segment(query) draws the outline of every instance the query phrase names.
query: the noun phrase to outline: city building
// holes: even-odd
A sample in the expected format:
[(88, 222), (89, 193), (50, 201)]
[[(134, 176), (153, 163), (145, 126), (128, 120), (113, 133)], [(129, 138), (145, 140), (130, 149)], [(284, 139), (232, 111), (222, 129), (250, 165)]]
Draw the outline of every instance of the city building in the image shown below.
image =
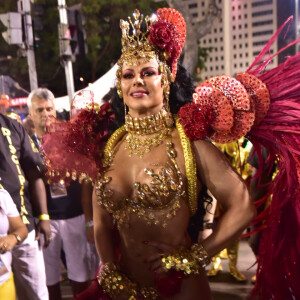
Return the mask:
[[(276, 0), (250, 0), (216, 0), (216, 3), (222, 11), (222, 15), (220, 19), (216, 21), (210, 33), (200, 39), (200, 47), (212, 47), (212, 51), (205, 62), (206, 70), (201, 70), (201, 78), (205, 79), (215, 75), (226, 74), (234, 75), (239, 72), (245, 72), (277, 29), (277, 4)], [(195, 22), (200, 21), (205, 15), (208, 9), (208, 0), (185, 0), (187, 3), (192, 16)], [(275, 57), (267, 68), (272, 68), (276, 66), (279, 58)], [(270, 48), (270, 54), (276, 53), (277, 49), (276, 41)]]

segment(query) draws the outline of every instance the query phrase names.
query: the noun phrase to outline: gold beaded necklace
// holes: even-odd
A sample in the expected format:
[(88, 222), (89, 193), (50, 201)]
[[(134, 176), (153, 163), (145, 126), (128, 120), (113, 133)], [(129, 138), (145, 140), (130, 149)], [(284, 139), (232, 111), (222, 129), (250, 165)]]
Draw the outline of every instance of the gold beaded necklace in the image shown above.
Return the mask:
[(145, 153), (150, 152), (151, 148), (160, 145), (163, 141), (169, 134), (174, 122), (171, 114), (164, 109), (162, 109), (158, 114), (154, 114), (143, 118), (134, 118), (129, 114), (126, 115), (125, 121), (125, 125), (128, 132), (126, 139), (127, 144), (124, 148), (129, 150), (129, 156), (136, 155), (142, 159)]

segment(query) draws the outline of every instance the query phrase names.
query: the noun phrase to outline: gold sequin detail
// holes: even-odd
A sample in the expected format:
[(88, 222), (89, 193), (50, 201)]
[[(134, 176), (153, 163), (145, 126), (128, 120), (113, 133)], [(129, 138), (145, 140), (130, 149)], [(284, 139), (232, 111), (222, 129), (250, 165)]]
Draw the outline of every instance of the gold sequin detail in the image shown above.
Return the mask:
[[(144, 219), (149, 225), (160, 225), (164, 227), (167, 225), (167, 221), (176, 215), (176, 211), (180, 208), (180, 199), (185, 199), (187, 196), (183, 188), (183, 177), (176, 163), (176, 152), (173, 146), (170, 132), (166, 139), (166, 149), (169, 160), (166, 166), (156, 173), (150, 168), (145, 168), (143, 172), (152, 178), (150, 185), (137, 182), (133, 185), (137, 192), (135, 197), (118, 202), (110, 201), (114, 192), (105, 186), (110, 182), (111, 178), (102, 174), (96, 182), (96, 189), (97, 201), (99, 205), (103, 205), (113, 216), (118, 225), (129, 222), (130, 214), (133, 213), (139, 217)], [(188, 183), (188, 202), (191, 213), (194, 214), (197, 209), (197, 190), (196, 165), (194, 156), (190, 141), (185, 134), (182, 126), (179, 122), (176, 116), (176, 127), (179, 134), (185, 160), (186, 175)], [(104, 158), (105, 166), (108, 168), (114, 158), (115, 145), (126, 132), (125, 126), (121, 126), (111, 137), (107, 143), (104, 153)]]
[(163, 130), (148, 137), (142, 138), (140, 136), (130, 133), (129, 132), (126, 138), (127, 145), (124, 148), (129, 150), (129, 158), (133, 155), (137, 155), (140, 159), (143, 158), (144, 154), (150, 152), (151, 148), (160, 145), (167, 136), (169, 132), (168, 128)]
[(179, 123), (179, 119), (176, 115), (175, 117), (176, 127), (178, 131), (180, 138), (184, 156), (185, 162), (186, 175), (188, 183), (188, 199), (190, 211), (192, 215), (196, 213), (198, 204), (197, 185), (197, 168), (195, 159), (190, 140), (189, 140), (184, 131), (184, 130), (183, 126)]
[(114, 150), (115, 145), (126, 132), (126, 127), (127, 126), (123, 125), (114, 132), (109, 139), (106, 144), (104, 151), (103, 166), (107, 168), (108, 167), (109, 167), (113, 159), (114, 152), (113, 148)]
[(125, 117), (125, 122), (126, 128), (129, 133), (132, 133), (138, 135), (147, 135), (159, 132), (160, 131), (164, 128), (172, 128), (174, 124), (173, 118), (171, 113), (166, 111), (164, 108), (156, 114), (154, 114), (141, 118), (134, 118), (128, 113)]
[(114, 264), (107, 263), (103, 265), (100, 272), (97, 276), (97, 280), (102, 287), (104, 292), (112, 298), (117, 300), (121, 294), (125, 292), (129, 294), (129, 299), (137, 299), (137, 284), (129, 279), (129, 278), (120, 272)]
[[(145, 168), (144, 171), (147, 175), (153, 177), (150, 186), (146, 184), (142, 184), (138, 182), (135, 182), (134, 186), (137, 191), (137, 196), (132, 199), (126, 199), (128, 206), (128, 210), (137, 214), (140, 218), (144, 218), (148, 225), (157, 225), (161, 224), (165, 228), (167, 224), (167, 221), (176, 215), (176, 211), (180, 208), (180, 199), (185, 197), (185, 192), (183, 189), (183, 177), (179, 169), (175, 160), (176, 154), (171, 141), (170, 135), (166, 143), (167, 151), (170, 161), (168, 163), (166, 168), (162, 168), (157, 175), (151, 168)], [(156, 216), (158, 210), (164, 210), (164, 216), (159, 219)]]
[[(167, 225), (167, 221), (176, 215), (176, 211), (180, 208), (180, 199), (185, 199), (186, 194), (183, 188), (183, 177), (176, 163), (176, 152), (173, 146), (171, 135), (169, 132), (165, 140), (166, 146), (166, 151), (169, 159), (165, 167), (161, 168), (159, 172), (155, 173), (153, 169), (149, 168), (144, 169), (145, 174), (151, 177), (151, 182), (149, 185), (138, 182), (133, 183), (136, 191), (136, 196), (122, 201), (112, 201), (113, 191), (105, 186), (111, 181), (111, 177), (105, 176), (105, 173), (99, 176), (95, 186), (96, 190), (97, 201), (99, 205), (103, 205), (113, 216), (118, 225), (125, 223), (129, 223), (130, 215), (132, 213), (145, 220), (148, 225), (160, 225), (164, 227)], [(123, 126), (112, 135), (105, 148), (105, 155), (104, 159), (107, 169), (112, 162), (114, 155), (114, 147), (125, 131)]]
[(173, 120), (172, 115), (163, 108), (162, 110), (155, 114), (141, 118), (134, 118), (128, 113), (125, 118), (125, 123), (128, 134), (126, 138), (127, 145), (124, 147), (130, 151), (129, 156), (136, 155), (140, 158), (143, 158), (144, 154), (150, 152), (151, 148), (160, 145), (166, 138), (169, 134), (170, 130), (173, 126)]
[(209, 257), (207, 252), (200, 243), (194, 243), (191, 248), (180, 247), (174, 254), (167, 256), (162, 257), (163, 268), (167, 271), (174, 269), (178, 271), (183, 271), (185, 275), (195, 274), (199, 274), (200, 269), (206, 267), (211, 261)]

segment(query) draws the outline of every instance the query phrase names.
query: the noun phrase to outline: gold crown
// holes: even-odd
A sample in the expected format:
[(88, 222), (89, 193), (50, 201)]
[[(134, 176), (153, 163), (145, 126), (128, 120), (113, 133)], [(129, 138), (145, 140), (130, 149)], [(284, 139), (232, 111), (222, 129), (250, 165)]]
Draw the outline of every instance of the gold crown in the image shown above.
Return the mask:
[[(140, 60), (147, 62), (155, 58), (159, 64), (159, 69), (162, 74), (162, 85), (175, 80), (177, 69), (177, 62), (184, 45), (186, 34), (186, 24), (181, 14), (176, 10), (172, 8), (159, 8), (156, 13), (145, 17), (136, 9), (133, 13), (133, 20), (128, 16), (128, 21), (120, 20), (120, 27), (122, 31), (122, 54), (118, 62), (117, 79), (118, 77), (117, 86), (118, 94), (122, 99), (121, 82), (122, 66), (124, 62), (128, 63), (131, 65), (138, 65)], [(166, 95), (170, 92), (166, 91)]]
[[(143, 14), (140, 14), (139, 10), (135, 9), (133, 13), (133, 20), (128, 16), (129, 21), (120, 20), (120, 27), (122, 31), (122, 53), (130, 53), (134, 52), (136, 56), (142, 51), (152, 51), (155, 49), (153, 44), (150, 43), (148, 38), (149, 32), (149, 26), (158, 18), (153, 13), (151, 17), (147, 16), (144, 18)], [(142, 28), (143, 20), (146, 26), (144, 30)]]

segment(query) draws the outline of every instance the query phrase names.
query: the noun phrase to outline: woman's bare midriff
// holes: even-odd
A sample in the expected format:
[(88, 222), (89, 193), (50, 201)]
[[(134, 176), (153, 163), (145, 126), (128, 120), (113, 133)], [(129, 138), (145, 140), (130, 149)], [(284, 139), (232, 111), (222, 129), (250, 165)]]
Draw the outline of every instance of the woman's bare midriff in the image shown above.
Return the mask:
[(187, 228), (189, 212), (187, 207), (183, 203), (182, 206), (177, 212), (176, 216), (169, 220), (168, 224), (165, 229), (160, 226), (151, 225), (147, 225), (144, 220), (140, 219), (133, 215), (130, 218), (130, 224), (119, 228), (121, 240), (120, 251), (121, 249), (121, 260), (120, 265), (126, 274), (140, 284), (145, 286), (154, 284), (154, 277), (155, 273), (150, 269), (150, 264), (145, 261), (152, 255), (158, 253), (163, 254), (161, 251), (154, 247), (147, 244), (147, 241), (154, 241), (168, 244), (176, 248), (180, 245), (185, 245), (188, 241), (186, 234), (186, 228)]
[[(155, 277), (167, 277), (167, 273), (159, 275), (152, 270), (147, 260), (152, 255), (156, 253), (164, 254), (156, 248), (147, 244), (147, 241), (156, 241), (171, 245), (178, 249), (178, 245), (189, 246), (190, 242), (187, 232), (187, 227), (190, 214), (187, 205), (183, 203), (175, 216), (170, 220), (165, 228), (157, 226), (149, 226), (142, 220), (134, 216), (130, 218), (130, 225), (120, 228), (120, 252), (121, 256), (120, 267), (122, 272), (141, 286), (155, 286), (154, 281)], [(188, 276), (182, 280), (181, 290), (179, 294), (168, 298), (162, 297), (158, 299), (204, 299), (202, 300), (210, 299), (210, 291), (207, 279), (203, 269), (200, 274), (196, 275)]]

